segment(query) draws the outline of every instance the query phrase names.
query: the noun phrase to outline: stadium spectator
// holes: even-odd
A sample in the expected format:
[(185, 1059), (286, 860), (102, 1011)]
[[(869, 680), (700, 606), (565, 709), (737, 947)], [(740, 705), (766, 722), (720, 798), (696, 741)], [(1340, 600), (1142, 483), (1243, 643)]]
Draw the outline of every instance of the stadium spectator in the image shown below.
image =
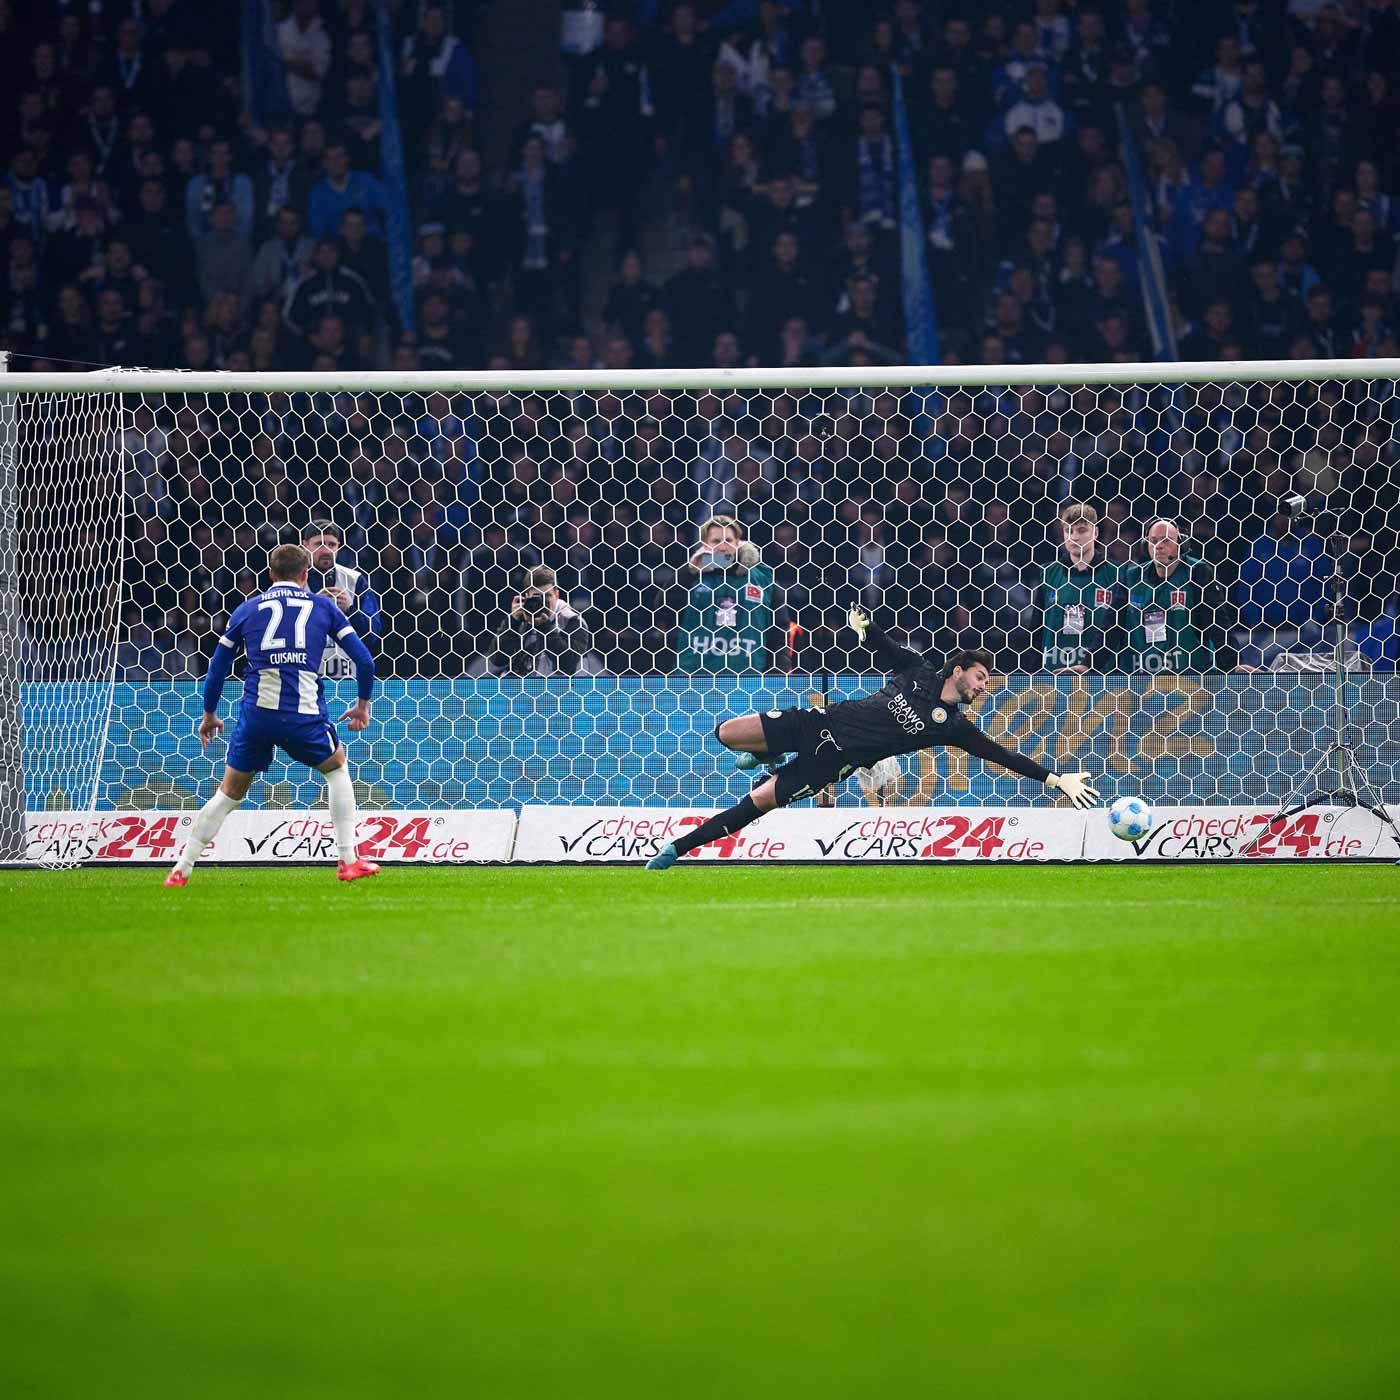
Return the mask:
[(1099, 543), (1099, 512), (1088, 504), (1070, 503), (1057, 514), (1060, 544), (1056, 559), (1044, 568), (1037, 601), (1043, 620), (1041, 652), (1041, 667), (1057, 674), (1079, 674), (1116, 669), (1114, 635), (1119, 597), (1119, 572)]
[(637, 200), (654, 142), (649, 72), (628, 17), (612, 13), (605, 22), (603, 47), (578, 70), (576, 89), (580, 122), (591, 153), (586, 178), (598, 208), (616, 212), (618, 244), (633, 247), (637, 241)]
[(846, 309), (833, 317), (827, 351), (831, 363), (847, 363), (858, 353), (869, 356), (880, 362), (895, 363), (900, 359), (903, 338), (892, 314), (880, 305), (877, 282), (871, 276), (855, 277), (848, 285), (849, 302)]
[(190, 178), (185, 193), (186, 229), (191, 240), (197, 243), (213, 229), (213, 212), (220, 203), (232, 204), (235, 214), (235, 229), (243, 239), (252, 239), (255, 224), (254, 187), (248, 176), (234, 171), (232, 147), (230, 141), (219, 139), (210, 143), (206, 171)]
[(253, 209), (256, 229), (264, 238), (271, 236), (277, 217), (283, 209), (289, 208), (296, 212), (303, 225), (311, 187), (311, 176), (298, 158), (292, 131), (286, 126), (278, 126), (267, 132), (265, 140), (265, 160), (255, 168)]
[(1042, 147), (1051, 146), (1060, 141), (1073, 127), (1073, 121), (1051, 95), (1047, 70), (1043, 64), (1035, 64), (1028, 69), (1021, 85), (1021, 97), (1009, 107), (1001, 121), (1001, 131), (997, 139), (1009, 139), (1014, 132), (1023, 129), (1031, 129)]
[(322, 162), (322, 176), (312, 187), (309, 197), (308, 232), (314, 237), (323, 238), (335, 235), (346, 211), (354, 207), (364, 214), (370, 232), (377, 237), (383, 237), (386, 206), (383, 186), (376, 177), (363, 170), (351, 170), (349, 149), (342, 140), (327, 144)]
[(882, 106), (869, 102), (861, 109), (853, 156), (849, 159), (847, 177), (849, 185), (844, 201), (843, 222), (860, 221), (882, 231), (892, 230), (896, 225), (897, 202), (894, 141), (886, 130)]
[(680, 620), (677, 646), (679, 670), (694, 673), (744, 673), (766, 670), (770, 655), (768, 635), (773, 623), (775, 604), (772, 569), (761, 562), (758, 550), (746, 540), (744, 527), (731, 515), (715, 515), (702, 524), (697, 545), (682, 575), (688, 591)]
[(820, 35), (812, 34), (803, 40), (799, 50), (796, 81), (793, 91), (793, 105), (808, 108), (821, 122), (835, 116), (837, 108), (836, 88), (828, 69), (828, 46)]
[(49, 183), (40, 170), (38, 155), (32, 147), (25, 146), (14, 152), (9, 162), (10, 170), (7, 181), (11, 199), (11, 216), (17, 226), (26, 230), (39, 246), (43, 244), (48, 231), (54, 202)]
[(444, 98), (456, 98), (468, 114), (475, 111), (478, 79), (477, 66), (467, 45), (448, 28), (445, 8), (438, 3), (422, 6), (419, 28), (403, 42), (400, 67), (408, 120), (412, 123), (424, 123), (436, 111)]
[(512, 247), (510, 262), (516, 303), (522, 313), (539, 319), (552, 331), (561, 293), (573, 325), (576, 300), (574, 279), (576, 243), (572, 212), (562, 176), (547, 160), (543, 138), (533, 133), (524, 141), (519, 167), (512, 173), (507, 189), (508, 207), (506, 222)]
[(271, 299), (281, 305), (289, 303), (297, 286), (310, 268), (313, 243), (302, 231), (301, 214), (296, 206), (288, 204), (279, 208), (275, 215), (274, 234), (261, 245), (253, 261), (249, 284), (249, 295), (255, 303)]
[(106, 232), (102, 211), (94, 201), (87, 199), (78, 201), (73, 210), (73, 227), (52, 236), (46, 248), (46, 261), (54, 276), (61, 281), (74, 281), (85, 288), (100, 279)]
[[(366, 285), (377, 308), (386, 313), (392, 310), (390, 276), (387, 253), (383, 241), (370, 233), (367, 220), (362, 210), (353, 207), (346, 210), (340, 222), (338, 246), (340, 266), (357, 274)], [(461, 284), (467, 286), (467, 274), (461, 273)]]
[(610, 289), (604, 311), (604, 318), (607, 324), (636, 344), (641, 340), (646, 319), (650, 312), (658, 307), (660, 294), (656, 286), (645, 278), (643, 260), (635, 250), (629, 250), (623, 254), (619, 268), (618, 280)]
[(222, 201), (214, 205), (209, 218), (207, 231), (196, 240), (196, 258), (200, 293), (206, 305), (226, 292), (232, 292), (241, 302), (247, 297), (253, 266), (253, 256), (246, 236), (237, 225), (237, 212), (232, 202)]
[(667, 282), (663, 291), (662, 304), (670, 318), (675, 335), (680, 362), (689, 365), (704, 363), (717, 333), (734, 325), (736, 312), (728, 281), (715, 265), (714, 240), (703, 234), (693, 239), (689, 246), (686, 265)]
[(1270, 359), (1284, 358), (1297, 328), (1298, 308), (1295, 301), (1285, 296), (1281, 287), (1276, 260), (1266, 253), (1255, 258), (1250, 264), (1249, 274), (1252, 290), (1245, 302), (1245, 314), (1240, 329), (1250, 353), (1255, 357)]
[(1127, 596), (1128, 670), (1150, 674), (1201, 673), (1215, 668), (1215, 637), (1223, 634), (1222, 595), (1206, 563), (1183, 552), (1180, 530), (1174, 521), (1159, 519), (1149, 524), (1144, 543), (1146, 559), (1126, 571), (1123, 586)]
[(319, 13), (318, 0), (293, 0), (291, 12), (278, 26), (277, 35), (282, 62), (286, 72), (287, 93), (294, 113), (300, 117), (309, 117), (319, 109), (323, 82), (330, 68), (332, 56), (331, 41)]
[(296, 336), (306, 336), (321, 316), (333, 314), (341, 318), (355, 334), (368, 330), (373, 324), (377, 310), (372, 293), (358, 273), (340, 266), (339, 246), (333, 238), (323, 237), (315, 245), (311, 268), (299, 281), (286, 305), (283, 324)]
[[(307, 586), (309, 591), (329, 597), (345, 615), (362, 641), (373, 649), (381, 628), (381, 611), (378, 597), (365, 571), (350, 563), (342, 554), (345, 540), (340, 529), (329, 519), (317, 519), (310, 522), (303, 532), (301, 544), (310, 553), (312, 572)], [(340, 647), (328, 645), (321, 667), (322, 676), (329, 679), (345, 679), (353, 675), (353, 666)]]

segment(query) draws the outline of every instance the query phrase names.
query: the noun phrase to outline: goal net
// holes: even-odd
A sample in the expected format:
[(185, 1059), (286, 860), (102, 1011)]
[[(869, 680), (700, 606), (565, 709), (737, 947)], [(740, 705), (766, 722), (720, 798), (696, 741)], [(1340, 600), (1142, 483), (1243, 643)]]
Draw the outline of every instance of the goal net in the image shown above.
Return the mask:
[[(382, 682), (371, 730), (348, 739), (361, 804), (368, 809), (500, 809), (532, 804), (724, 807), (747, 787), (710, 737), (722, 716), (846, 698), (877, 686), (872, 660), (842, 623), (853, 602), (916, 649), (991, 648), (1002, 677), (977, 718), (990, 734), (1055, 767), (1082, 766), (1156, 804), (1209, 805), (1277, 800), (1337, 735), (1327, 591), (1335, 578), (1347, 623), (1342, 657), (1358, 755), (1388, 802), (1400, 801), (1400, 696), (1395, 669), (1398, 363), (1355, 361), (1214, 366), (1078, 366), (589, 375), (256, 376), (120, 373), (4, 377), (0, 695), (7, 800), (29, 810), (191, 809), (203, 799), (223, 757), (197, 743), (198, 682), (223, 618), (262, 582), (268, 550), (289, 539), (312, 545), (316, 587), (336, 589), (377, 655)], [(877, 795), (852, 784), (837, 803), (1016, 806), (1043, 798), (1038, 786), (937, 749), (899, 761)], [(308, 808), (321, 801), (320, 782), (287, 763), (254, 788), (249, 807)], [(353, 699), (353, 679), (329, 659), (331, 703)]]
[(120, 400), (111, 391), (79, 394), (0, 394), (0, 855), (11, 860), (24, 851), (24, 813), (44, 808), (90, 810), (101, 803), (111, 718), (133, 700), (118, 683), (119, 625), (123, 539), (130, 509), (119, 442)]

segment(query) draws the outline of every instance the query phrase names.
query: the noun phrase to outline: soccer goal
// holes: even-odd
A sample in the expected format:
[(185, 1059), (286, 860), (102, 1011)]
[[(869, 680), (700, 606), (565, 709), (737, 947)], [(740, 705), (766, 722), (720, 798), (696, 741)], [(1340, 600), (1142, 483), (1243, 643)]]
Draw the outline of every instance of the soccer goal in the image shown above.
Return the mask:
[[(738, 800), (749, 780), (711, 737), (725, 716), (833, 702), (877, 689), (884, 679), (843, 622), (853, 602), (913, 649), (944, 652), (975, 643), (995, 653), (999, 680), (974, 717), (985, 732), (1046, 764), (1089, 769), (1108, 793), (1143, 797), (1158, 819), (1142, 850), (1112, 840), (1100, 820), (1047, 810), (1039, 785), (935, 749), (817, 799), (780, 845), (811, 859), (1229, 855), (1344, 732), (1386, 803), (1400, 803), (1400, 686), (1395, 677), (1400, 361), (1358, 361), (571, 373), (240, 374), (128, 371), (0, 376), (0, 835), (5, 859), (167, 858), (223, 762), (197, 742), (198, 683), (222, 618), (261, 583), (269, 549), (291, 539), (313, 550), (313, 588), (334, 590), (375, 651), (382, 682), (370, 730), (349, 740), (366, 840), (401, 858), (637, 858), (666, 826)], [(268, 859), (314, 854), (320, 786), (292, 766), (272, 769), (240, 815), (240, 855)], [(1270, 831), (1258, 855), (1389, 855), (1376, 815), (1330, 802), (1326, 764), (1316, 803)], [(353, 699), (349, 668), (327, 656), (326, 687)], [(1340, 652), (1330, 622), (1334, 591), (1345, 621)]]

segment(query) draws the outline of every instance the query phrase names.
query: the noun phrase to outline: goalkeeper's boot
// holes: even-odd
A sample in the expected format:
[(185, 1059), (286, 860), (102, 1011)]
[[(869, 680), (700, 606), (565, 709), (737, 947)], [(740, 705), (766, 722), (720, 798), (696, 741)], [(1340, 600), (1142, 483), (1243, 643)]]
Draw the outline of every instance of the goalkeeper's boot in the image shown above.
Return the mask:
[(164, 886), (168, 888), (181, 888), (187, 886), (189, 882), (188, 876), (177, 868), (171, 870), (164, 881)]
[(660, 848), (657, 853), (647, 862), (646, 869), (657, 871), (666, 870), (676, 863), (679, 858), (679, 854), (672, 843), (667, 843)]
[(338, 880), (346, 882), (377, 875), (381, 869), (377, 863), (358, 857), (352, 862), (340, 861), (338, 865)]
[(785, 754), (766, 753), (762, 755), (743, 754), (736, 757), (736, 768), (746, 771), (755, 771), (761, 768), (765, 769), (769, 777), (784, 763)]

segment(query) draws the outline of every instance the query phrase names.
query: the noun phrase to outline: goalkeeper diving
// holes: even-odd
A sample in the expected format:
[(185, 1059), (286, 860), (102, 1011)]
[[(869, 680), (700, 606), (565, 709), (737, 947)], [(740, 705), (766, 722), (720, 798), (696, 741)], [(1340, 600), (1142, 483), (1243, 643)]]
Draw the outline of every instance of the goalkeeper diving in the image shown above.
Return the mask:
[(838, 702), (823, 710), (795, 708), (726, 719), (714, 729), (719, 742), (738, 755), (736, 766), (747, 771), (765, 764), (776, 770), (738, 803), (665, 846), (646, 864), (649, 870), (666, 870), (687, 852), (736, 833), (770, 811), (807, 797), (887, 758), (937, 746), (954, 747), (1046, 785), (1083, 810), (1099, 800), (1086, 772), (1057, 773), (985, 736), (960, 709), (987, 691), (994, 662), (989, 651), (967, 648), (947, 659), (914, 651), (892, 641), (859, 606), (848, 611), (848, 623), (892, 679), (874, 695)]

